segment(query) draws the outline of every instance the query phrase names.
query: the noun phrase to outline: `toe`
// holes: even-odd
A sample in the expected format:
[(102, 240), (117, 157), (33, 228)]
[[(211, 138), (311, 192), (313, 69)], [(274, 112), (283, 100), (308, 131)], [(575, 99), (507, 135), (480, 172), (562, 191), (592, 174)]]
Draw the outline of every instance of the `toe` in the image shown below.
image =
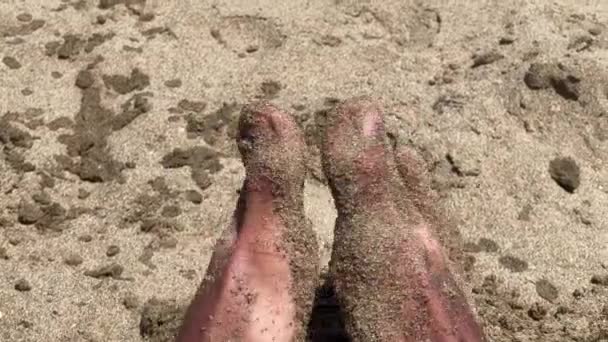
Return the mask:
[(258, 183), (270, 183), (279, 187), (290, 186), (302, 186), (304, 179), (304, 157), (305, 145), (303, 135), (292, 116), (267, 102), (257, 102), (244, 107), (241, 113), (237, 138), (237, 143), (246, 169), (247, 179), (251, 184)]
[(281, 139), (287, 139), (298, 135), (298, 129), (296, 123), (290, 115), (268, 102), (257, 102), (245, 106), (242, 110), (239, 122), (239, 142), (251, 136), (272, 136)]
[(412, 147), (405, 145), (400, 145), (395, 148), (394, 153), (395, 164), (402, 184), (406, 193), (407, 198), (417, 209), (423, 216), (428, 217), (432, 212), (433, 203), (436, 199), (430, 185), (430, 178), (427, 171), (426, 164), (416, 151)]
[(426, 223), (430, 234), (434, 239), (438, 239), (447, 252), (449, 259), (457, 265), (462, 263), (464, 256), (462, 252), (462, 239), (459, 231), (453, 222), (439, 204), (439, 199), (436, 192), (431, 187), (430, 175), (427, 170), (426, 164), (420, 156), (412, 147), (405, 145), (399, 145), (395, 148), (394, 156), (397, 171), (398, 170), (400, 185), (406, 195), (399, 198), (403, 207), (414, 209)]
[(328, 179), (339, 209), (348, 203), (355, 201), (370, 203), (382, 201), (389, 192), (387, 178), (388, 174), (387, 153), (386, 145), (384, 143), (385, 132), (382, 113), (378, 105), (368, 98), (354, 98), (340, 104), (328, 114), (328, 123), (326, 131), (326, 135), (322, 149), (324, 170)]

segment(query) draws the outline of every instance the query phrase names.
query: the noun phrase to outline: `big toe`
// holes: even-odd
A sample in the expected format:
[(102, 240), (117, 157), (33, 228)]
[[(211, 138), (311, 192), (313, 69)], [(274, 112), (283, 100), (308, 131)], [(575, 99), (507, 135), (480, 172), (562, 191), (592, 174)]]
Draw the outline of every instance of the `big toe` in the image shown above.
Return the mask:
[[(289, 278), (286, 282), (289, 288), (289, 297), (293, 297), (295, 305), (295, 317), (292, 324), (296, 336), (293, 340), (303, 340), (305, 324), (309, 317), (318, 273), (318, 247), (315, 234), (304, 215), (303, 190), (306, 175), (305, 160), (305, 144), (302, 132), (289, 114), (266, 102), (258, 102), (244, 107), (241, 113), (237, 138), (237, 142), (246, 170), (245, 184), (241, 192), (240, 206), (236, 214), (241, 225), (237, 227), (242, 250), (254, 249), (258, 267), (265, 274), (257, 288), (268, 288), (268, 293), (269, 302), (276, 303), (281, 294), (276, 288), (282, 282), (268, 276), (277, 273), (286, 274), (273, 270), (270, 261), (279, 255), (278, 265), (284, 270), (284, 260), (289, 268)], [(271, 325), (275, 325), (275, 318), (270, 310), (272, 305), (259, 305), (260, 322), (254, 324), (265, 337), (255, 341), (267, 341), (268, 334), (257, 324), (264, 320)], [(242, 259), (250, 263), (254, 260), (249, 254)]]
[(368, 98), (352, 98), (342, 103), (328, 113), (328, 120), (322, 152), (323, 166), (339, 210), (348, 205), (366, 204), (384, 201), (388, 193), (389, 168), (387, 162), (387, 149), (384, 142), (385, 134), (382, 111), (376, 103)]
[(252, 183), (269, 183), (280, 188), (290, 185), (302, 185), (305, 177), (304, 158), (305, 145), (303, 135), (292, 117), (275, 106), (267, 102), (258, 102), (245, 106), (242, 110), (239, 122), (239, 129), (237, 137), (237, 144), (246, 169), (248, 181)]

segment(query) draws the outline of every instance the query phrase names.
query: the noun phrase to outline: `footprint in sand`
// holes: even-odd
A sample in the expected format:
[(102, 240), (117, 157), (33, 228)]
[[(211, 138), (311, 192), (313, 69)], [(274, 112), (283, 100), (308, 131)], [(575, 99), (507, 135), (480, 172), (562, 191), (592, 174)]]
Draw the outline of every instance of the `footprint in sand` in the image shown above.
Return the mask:
[(354, 35), (366, 40), (387, 39), (402, 47), (427, 47), (433, 44), (435, 36), (441, 31), (441, 18), (438, 11), (419, 1), (408, 1), (404, 3), (389, 3), (372, 1), (363, 2), (348, 0), (341, 0), (336, 2), (339, 10), (352, 19), (352, 28), (357, 31)]
[(250, 54), (259, 51), (275, 49), (282, 46), (286, 37), (280, 30), (277, 24), (271, 19), (255, 16), (232, 16), (228, 17), (224, 17), (210, 32), (213, 38), (220, 44), (226, 48), (240, 55)]

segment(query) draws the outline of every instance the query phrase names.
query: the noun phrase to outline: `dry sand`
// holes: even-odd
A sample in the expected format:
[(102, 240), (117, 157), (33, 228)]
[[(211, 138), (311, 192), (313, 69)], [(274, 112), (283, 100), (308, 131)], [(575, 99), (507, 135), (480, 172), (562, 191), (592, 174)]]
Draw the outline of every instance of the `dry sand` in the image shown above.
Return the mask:
[(240, 107), (252, 99), (264, 97), (293, 112), (307, 132), (311, 154), (306, 192), (307, 213), (320, 237), (324, 265), (327, 261), (335, 212), (320, 169), (317, 132), (325, 111), (338, 99), (369, 94), (383, 101), (391, 136), (409, 141), (426, 159), (443, 206), (455, 220), (467, 244), (467, 277), (473, 290), (472, 297), (491, 341), (608, 341), (608, 97), (608, 2), (601, 0), (471, 0), (394, 1), (319, 0), (278, 2), (267, 0), (169, 1), (121, 0), (10, 0), (0, 2), (0, 322), (0, 341), (162, 341), (172, 330), (202, 277), (216, 237), (229, 220), (244, 173), (231, 137)]

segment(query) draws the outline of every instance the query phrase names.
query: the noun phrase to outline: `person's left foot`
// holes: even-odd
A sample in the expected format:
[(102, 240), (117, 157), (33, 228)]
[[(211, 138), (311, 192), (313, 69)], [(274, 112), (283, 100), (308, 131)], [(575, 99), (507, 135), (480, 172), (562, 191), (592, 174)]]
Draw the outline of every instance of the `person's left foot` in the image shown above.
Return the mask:
[(449, 259), (445, 257), (441, 237), (448, 236), (448, 228), (433, 212), (433, 197), (424, 178), (422, 164), (411, 150), (399, 149), (394, 153), (388, 149), (385, 143), (386, 136), (381, 108), (374, 102), (366, 98), (355, 98), (343, 102), (328, 113), (325, 140), (322, 150), (324, 170), (329, 182), (338, 212), (332, 256), (330, 263), (330, 274), (335, 284), (337, 296), (344, 309), (346, 329), (355, 342), (416, 342), (420, 341), (439, 342), (484, 342), (483, 331), (451, 272)]
[(303, 200), (305, 144), (302, 134), (291, 117), (268, 103), (257, 103), (244, 108), (241, 114), (237, 141), (246, 170), (246, 176), (232, 224), (225, 230), (217, 243), (204, 280), (188, 311), (177, 341), (181, 342), (222, 341), (304, 341), (318, 275), (318, 249), (314, 233), (304, 216)]

